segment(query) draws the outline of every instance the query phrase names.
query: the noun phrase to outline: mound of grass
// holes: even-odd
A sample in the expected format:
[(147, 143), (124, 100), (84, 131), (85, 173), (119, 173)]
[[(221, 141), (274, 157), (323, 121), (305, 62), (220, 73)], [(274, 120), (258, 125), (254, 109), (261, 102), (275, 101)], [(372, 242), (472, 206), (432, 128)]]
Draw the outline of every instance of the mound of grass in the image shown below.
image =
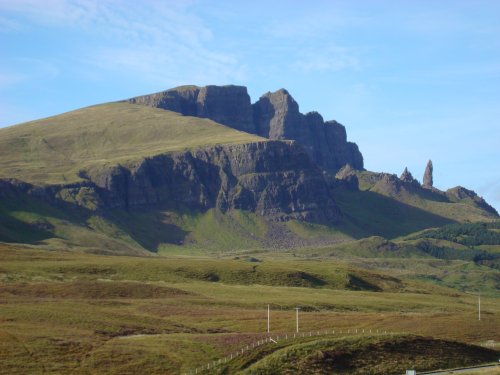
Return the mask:
[(218, 124), (210, 120), (184, 116), (177, 113), (149, 107), (121, 102), (99, 105), (81, 109), (44, 119), (0, 129), (0, 178), (17, 178), (28, 182), (50, 184), (80, 181), (79, 171), (106, 165), (123, 164), (149, 156), (207, 145), (264, 141), (265, 139)]
[[(497, 360), (498, 353), (490, 349), (455, 342), (424, 337), (402, 335), (401, 336), (361, 338), (357, 337), (338, 339), (321, 339), (287, 346), (263, 357), (244, 369), (239, 369), (241, 374), (272, 374), (283, 373), (306, 374), (329, 374), (333, 373), (387, 375), (400, 374), (409, 368), (421, 371), (443, 368), (453, 368), (480, 364)], [(253, 355), (258, 357), (258, 352)]]

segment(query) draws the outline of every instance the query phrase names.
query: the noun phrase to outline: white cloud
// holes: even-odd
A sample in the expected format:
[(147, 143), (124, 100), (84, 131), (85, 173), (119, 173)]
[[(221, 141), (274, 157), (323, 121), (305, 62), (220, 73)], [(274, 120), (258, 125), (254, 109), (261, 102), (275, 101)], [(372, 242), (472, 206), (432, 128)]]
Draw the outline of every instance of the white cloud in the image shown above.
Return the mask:
[(108, 0), (92, 1), (50, 0), (42, 2), (35, 0), (22, 0), (11, 2), (0, 0), (0, 10), (17, 14), (48, 27), (55, 27), (63, 29), (75, 29), (93, 39), (92, 47), (84, 46), (74, 58), (87, 65), (88, 69), (100, 68), (104, 70), (101, 74), (105, 76), (109, 70), (128, 74), (150, 81), (162, 82), (167, 85), (187, 81), (196, 83), (207, 82), (217, 83), (234, 81), (241, 82), (246, 77), (246, 68), (234, 54), (226, 52), (217, 46), (212, 46), (213, 36), (211, 31), (190, 7), (191, 1), (166, 1), (129, 2)]
[(29, 18), (38, 23), (46, 25), (63, 24), (74, 24), (92, 16), (93, 2), (87, 2), (60, 0), (46, 0), (42, 1), (34, 0), (0, 0), (0, 10), (16, 14), (20, 14)]

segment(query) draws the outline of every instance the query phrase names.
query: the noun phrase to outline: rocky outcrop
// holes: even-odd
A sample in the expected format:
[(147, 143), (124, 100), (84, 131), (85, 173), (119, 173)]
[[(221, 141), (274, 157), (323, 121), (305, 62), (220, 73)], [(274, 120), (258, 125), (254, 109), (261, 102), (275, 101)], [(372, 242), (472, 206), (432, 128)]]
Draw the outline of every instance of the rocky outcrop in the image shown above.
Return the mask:
[(426, 188), (432, 188), (433, 186), (433, 165), (431, 160), (429, 160), (426, 167), (423, 178), (423, 182), (422, 186)]
[(450, 202), (459, 203), (463, 203), (473, 205), (478, 207), (486, 211), (495, 216), (499, 216), (497, 210), (491, 206), (481, 197), (480, 197), (472, 190), (467, 189), (461, 186), (458, 186), (447, 190), (445, 193), (448, 198)]
[(333, 187), (342, 187), (354, 191), (359, 191), (359, 181), (357, 177), (356, 171), (348, 164), (343, 167), (336, 173), (334, 182)]
[(363, 169), (363, 158), (356, 144), (347, 141), (346, 131), (344, 126), (335, 121), (329, 121), (325, 122), (320, 114), (316, 112), (305, 114), (300, 113), (298, 104), (288, 92), (283, 89), (263, 95), (256, 103), (252, 105), (246, 88), (241, 86), (209, 86), (203, 87), (185, 86), (158, 93), (129, 99), (131, 103), (146, 105), (179, 112), (184, 115), (203, 117), (209, 118), (219, 123), (233, 128), (265, 137), (272, 140), (295, 140), (304, 148), (314, 163), (324, 169), (335, 172), (348, 163), (355, 169)]
[(395, 174), (379, 173), (373, 174), (371, 178), (372, 179), (373, 187), (369, 190), (394, 198), (419, 194), (422, 190), (420, 184), (413, 177), (409, 171), (405, 167), (405, 170), (399, 178)]
[(405, 185), (408, 185), (394, 174), (380, 173), (375, 175), (376, 182), (370, 190), (387, 196), (394, 197), (399, 195), (402, 190), (404, 190)]
[(414, 184), (418, 184), (418, 182), (412, 175), (408, 170), (406, 166), (403, 172), (400, 177), (400, 180), (406, 183)]
[(188, 208), (200, 211), (216, 208), (222, 211), (237, 209), (252, 211), (271, 220), (283, 221), (294, 219), (322, 223), (335, 223), (340, 217), (340, 213), (331, 195), (322, 172), (312, 164), (304, 150), (293, 141), (266, 141), (237, 145), (212, 146), (189, 151), (170, 153), (147, 158), (128, 166), (113, 166), (86, 171), (81, 174), (87, 180), (77, 184), (38, 186), (15, 180), (0, 180), (0, 198), (15, 198), (23, 194), (35, 196), (53, 204), (69, 204), (93, 211), (114, 208), (132, 209), (138, 207)]
[(223, 211), (230, 209), (240, 209), (249, 211), (278, 220), (286, 220), (290, 218), (318, 222), (334, 222), (339, 216), (339, 212), (329, 192), (322, 174), (311, 162), (301, 147), (295, 142), (268, 141), (236, 145), (216, 146), (190, 151), (160, 155), (145, 159), (129, 168), (117, 167), (88, 176), (101, 189), (104, 201), (110, 206), (127, 208), (135, 206), (165, 204), (203, 210), (215, 207)]
[(325, 169), (332, 171), (337, 171), (347, 164), (356, 169), (363, 169), (363, 159), (356, 144), (347, 141), (346, 131), (344, 126), (335, 121), (325, 122), (320, 114), (316, 112), (311, 112), (304, 115), (300, 113), (298, 104), (286, 90), (282, 89), (272, 93), (264, 94), (253, 106), (254, 110), (254, 122), (256, 126), (256, 134), (271, 139), (293, 139), (305, 148), (312, 160), (318, 165)]
[(210, 86), (203, 87), (191, 86), (185, 86), (149, 95), (141, 96), (127, 100), (131, 103), (145, 105), (173, 111), (189, 116), (193, 116), (211, 119), (221, 124), (240, 130), (252, 133), (255, 133), (251, 103), (246, 87), (230, 85), (228, 86)]

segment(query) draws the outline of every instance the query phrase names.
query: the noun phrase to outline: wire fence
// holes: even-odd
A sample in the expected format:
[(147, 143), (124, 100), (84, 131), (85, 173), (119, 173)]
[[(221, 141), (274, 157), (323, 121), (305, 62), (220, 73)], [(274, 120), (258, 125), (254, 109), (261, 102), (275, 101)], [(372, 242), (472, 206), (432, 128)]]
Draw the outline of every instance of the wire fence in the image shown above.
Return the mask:
[(188, 375), (205, 374), (213, 372), (217, 369), (227, 364), (231, 361), (261, 346), (271, 344), (278, 344), (279, 342), (291, 340), (296, 340), (309, 337), (328, 336), (370, 335), (393, 335), (394, 332), (387, 330), (379, 329), (353, 328), (351, 329), (341, 329), (319, 330), (305, 332), (285, 333), (272, 335), (270, 334), (266, 337), (246, 345), (220, 359), (208, 362), (204, 365), (183, 373), (183, 375)]

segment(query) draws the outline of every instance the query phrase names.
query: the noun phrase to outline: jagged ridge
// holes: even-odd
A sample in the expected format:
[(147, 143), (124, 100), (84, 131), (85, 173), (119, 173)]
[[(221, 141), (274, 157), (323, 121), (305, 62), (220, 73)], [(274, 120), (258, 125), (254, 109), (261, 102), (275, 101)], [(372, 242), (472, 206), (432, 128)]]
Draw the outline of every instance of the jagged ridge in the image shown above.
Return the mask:
[(325, 122), (320, 114), (316, 112), (305, 114), (300, 113), (298, 104), (286, 90), (281, 89), (273, 93), (268, 92), (252, 105), (246, 87), (231, 85), (227, 86), (185, 86), (149, 95), (132, 98), (127, 102), (175, 111), (184, 115), (208, 118), (230, 127), (274, 140), (296, 140), (306, 151), (314, 163), (323, 168), (333, 172), (348, 164), (357, 169), (363, 169), (363, 157), (355, 143), (347, 142), (345, 127), (336, 121), (329, 121)]

